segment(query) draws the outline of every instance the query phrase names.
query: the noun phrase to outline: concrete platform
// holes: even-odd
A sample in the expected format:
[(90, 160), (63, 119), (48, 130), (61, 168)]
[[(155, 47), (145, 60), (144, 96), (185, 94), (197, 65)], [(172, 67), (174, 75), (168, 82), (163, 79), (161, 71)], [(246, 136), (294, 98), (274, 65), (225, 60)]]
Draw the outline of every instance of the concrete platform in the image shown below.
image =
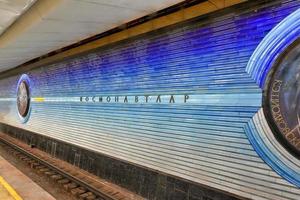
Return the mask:
[(3, 200), (13, 200), (21, 198), (18, 196), (13, 196), (13, 194), (10, 194), (9, 189), (8, 189), (4, 186), (1, 184), (0, 187), (0, 199)]
[(0, 200), (55, 200), (55, 198), (51, 196), (51, 195), (25, 175), (8, 162), (2, 157), (0, 155)]

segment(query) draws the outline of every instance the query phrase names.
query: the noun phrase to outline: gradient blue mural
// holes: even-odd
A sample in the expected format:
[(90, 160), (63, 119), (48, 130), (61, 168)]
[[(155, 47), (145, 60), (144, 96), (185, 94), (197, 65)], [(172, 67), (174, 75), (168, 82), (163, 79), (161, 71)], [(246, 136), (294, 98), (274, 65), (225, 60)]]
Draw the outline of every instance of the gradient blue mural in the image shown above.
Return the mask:
[[(262, 4), (252, 8), (245, 8), (226, 13), (208, 20), (202, 19), (146, 34), (125, 42), (113, 44), (86, 54), (35, 69), (26, 73), (30, 79), (31, 97), (31, 111), (29, 120), (25, 123), (19, 120), (16, 104), (16, 89), (20, 75), (0, 80), (0, 122), (15, 126), (67, 142), (120, 159), (166, 173), (184, 178), (192, 181), (251, 199), (299, 199), (299, 160), (295, 159), (278, 146), (274, 147), (265, 138), (272, 138), (268, 135), (260, 142), (254, 136), (262, 136), (260, 123), (266, 131), (262, 132), (270, 134), (262, 116), (262, 85), (268, 70), (263, 70), (250, 66), (255, 51), (268, 33), (283, 20), (300, 7), (300, 1), (274, 1), (272, 5)], [(275, 166), (276, 160), (284, 161), (285, 167)], [(280, 160), (279, 152), (284, 152), (285, 158)], [(261, 72), (263, 76), (251, 71)], [(267, 150), (260, 150), (261, 146)]]

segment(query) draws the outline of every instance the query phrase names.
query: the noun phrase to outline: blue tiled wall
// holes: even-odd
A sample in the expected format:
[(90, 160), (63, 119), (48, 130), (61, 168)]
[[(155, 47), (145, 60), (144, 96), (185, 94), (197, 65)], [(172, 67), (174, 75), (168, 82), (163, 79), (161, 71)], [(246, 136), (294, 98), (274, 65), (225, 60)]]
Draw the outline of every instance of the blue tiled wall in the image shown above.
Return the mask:
[[(257, 46), (269, 31), (288, 15), (300, 7), (300, 1), (285, 1), (259, 3), (255, 6), (242, 8), (206, 19), (201, 19), (144, 35), (126, 42), (110, 45), (93, 52), (27, 72), (32, 84), (32, 97), (45, 97), (45, 102), (32, 102), (32, 113), (27, 123), (22, 124), (18, 118), (15, 103), (16, 85), (20, 76), (10, 77), (0, 80), (0, 121), (5, 123), (77, 145), (124, 160), (249, 198), (274, 199), (278, 197), (296, 200), (300, 193), (299, 189), (285, 180), (268, 166), (257, 154), (250, 143), (244, 128), (261, 106), (262, 90), (245, 70), (250, 57)], [(180, 102), (170, 103), (157, 103), (153, 100), (148, 103), (104, 103), (80, 102), (78, 97), (85, 96), (120, 96), (121, 101), (124, 96), (144, 98), (145, 94), (157, 99), (157, 95), (189, 95), (189, 100), (185, 103)]]

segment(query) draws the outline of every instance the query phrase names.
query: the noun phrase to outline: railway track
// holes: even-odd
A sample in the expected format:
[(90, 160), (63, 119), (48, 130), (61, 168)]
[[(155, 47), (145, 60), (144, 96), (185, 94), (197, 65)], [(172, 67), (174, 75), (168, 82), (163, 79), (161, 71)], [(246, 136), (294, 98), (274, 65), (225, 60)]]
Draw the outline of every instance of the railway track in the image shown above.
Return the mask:
[(124, 189), (111, 183), (101, 179), (70, 164), (64, 161), (57, 159), (42, 151), (38, 149), (30, 147), (30, 146), (20, 141), (5, 134), (0, 133), (0, 142), (4, 144), (9, 152), (22, 160), (28, 164), (31, 168), (36, 169), (38, 173), (43, 173), (66, 189), (68, 191), (79, 199), (86, 200), (141, 200), (145, 198), (143, 198)]

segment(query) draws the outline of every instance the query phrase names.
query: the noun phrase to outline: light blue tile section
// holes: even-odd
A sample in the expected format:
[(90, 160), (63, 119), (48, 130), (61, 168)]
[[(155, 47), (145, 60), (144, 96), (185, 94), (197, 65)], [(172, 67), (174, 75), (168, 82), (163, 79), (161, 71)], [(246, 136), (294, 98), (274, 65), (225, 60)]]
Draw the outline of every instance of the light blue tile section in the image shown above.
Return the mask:
[[(245, 131), (245, 127), (261, 107), (262, 90), (251, 76), (246, 71), (247, 64), (253, 52), (268, 32), (287, 16), (299, 8), (300, 1), (290, 1), (286, 0), (256, 8), (249, 8), (215, 17), (209, 21), (201, 20), (165, 31), (156, 31), (121, 44), (110, 45), (88, 54), (35, 69), (27, 73), (30, 78), (33, 97), (45, 97), (45, 102), (32, 101), (32, 110), (30, 118), (26, 124), (22, 124), (18, 118), (15, 101), (17, 83), (20, 76), (11, 77), (0, 80), (0, 122), (15, 126), (86, 148), (120, 159), (202, 184), (251, 199), (289, 199), (298, 200), (300, 192), (298, 188), (281, 177), (258, 155), (251, 144)], [(117, 96), (132, 98), (129, 103), (115, 102), (80, 102), (80, 97)], [(141, 97), (147, 95), (154, 97), (149, 103), (142, 102), (133, 103), (135, 96)], [(169, 95), (174, 95), (178, 100), (174, 103), (168, 103)], [(158, 95), (162, 95), (162, 102), (157, 103), (155, 99)], [(185, 94), (190, 97), (186, 103), (182, 102)]]

